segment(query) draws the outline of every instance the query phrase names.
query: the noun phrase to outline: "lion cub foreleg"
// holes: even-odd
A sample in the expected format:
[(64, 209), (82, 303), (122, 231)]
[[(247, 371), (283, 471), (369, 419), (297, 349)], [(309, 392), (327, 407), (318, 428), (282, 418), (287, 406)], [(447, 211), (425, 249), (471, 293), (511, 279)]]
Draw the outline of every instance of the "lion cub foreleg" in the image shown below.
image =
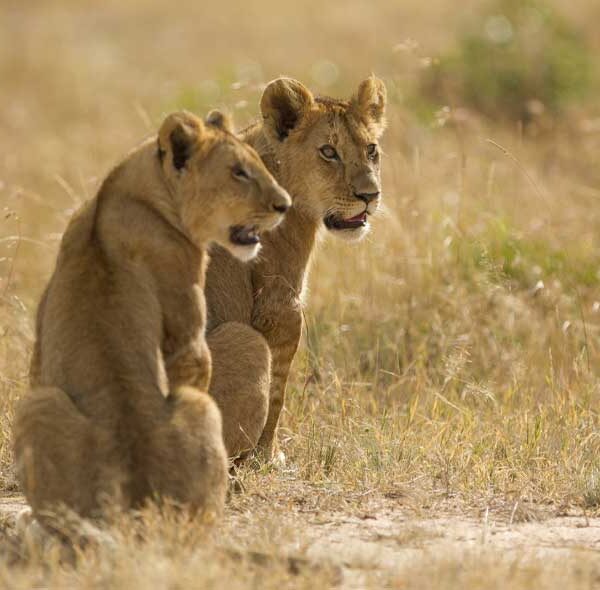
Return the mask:
[(257, 449), (260, 455), (266, 460), (272, 460), (285, 461), (285, 456), (280, 453), (277, 440), (277, 431), (280, 415), (284, 405), (288, 376), (293, 358), (296, 350), (296, 346), (290, 347), (278, 348), (273, 351), (273, 366), (269, 396), (269, 407), (268, 414), (265, 425), (257, 445)]
[(153, 455), (149, 463), (148, 479), (153, 490), (160, 496), (168, 497), (190, 507), (193, 512), (200, 511), (205, 519), (212, 520), (222, 512), (228, 483), (228, 469), (227, 456), (223, 441), (221, 414), (216, 404), (205, 391), (210, 377), (210, 356), (205, 344), (199, 347), (191, 347), (181, 352), (167, 364), (170, 392), (167, 398), (167, 416), (153, 438)]
[(276, 457), (279, 453), (277, 446), (277, 430), (280, 414), (284, 405), (287, 382), (290, 369), (292, 363), (300, 341), (302, 329), (302, 315), (300, 303), (294, 295), (285, 287), (271, 289), (269, 296), (257, 302), (253, 314), (253, 325), (264, 337), (270, 349), (272, 357), (272, 366), (268, 414), (266, 423), (257, 446), (258, 451), (267, 461), (276, 458), (285, 460), (284, 456)]
[(222, 512), (228, 483), (228, 464), (222, 438), (221, 416), (217, 406), (208, 394), (191, 387), (181, 387), (167, 397), (168, 416), (163, 424), (153, 433), (152, 452), (148, 466), (148, 480), (153, 491), (161, 498), (169, 498), (189, 507), (193, 513), (200, 512), (206, 520), (212, 520)]
[(184, 386), (196, 388), (201, 391), (207, 391), (208, 389), (211, 376), (211, 354), (204, 338), (199, 338), (194, 341), (186, 345), (165, 360), (166, 370), (170, 389), (173, 393), (180, 387)]
[(222, 412), (224, 441), (230, 458), (242, 457), (246, 452), (255, 449), (264, 428), (268, 413), (271, 364), (271, 354), (267, 343), (262, 335), (248, 325), (235, 322), (226, 322), (219, 326), (207, 336), (214, 369), (209, 390)]

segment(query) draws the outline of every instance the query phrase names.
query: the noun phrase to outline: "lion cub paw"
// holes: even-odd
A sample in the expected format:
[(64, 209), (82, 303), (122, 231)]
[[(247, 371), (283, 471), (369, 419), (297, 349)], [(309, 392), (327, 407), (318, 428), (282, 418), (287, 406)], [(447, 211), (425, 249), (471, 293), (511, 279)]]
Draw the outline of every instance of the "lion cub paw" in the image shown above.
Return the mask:
[(38, 546), (44, 546), (49, 542), (50, 536), (33, 515), (31, 508), (27, 507), (20, 511), (16, 517), (15, 522), (15, 530), (18, 536), (26, 542), (28, 543), (32, 543)]
[(271, 462), (272, 466), (276, 469), (281, 470), (286, 467), (286, 457), (284, 452), (280, 450), (276, 450), (273, 455)]

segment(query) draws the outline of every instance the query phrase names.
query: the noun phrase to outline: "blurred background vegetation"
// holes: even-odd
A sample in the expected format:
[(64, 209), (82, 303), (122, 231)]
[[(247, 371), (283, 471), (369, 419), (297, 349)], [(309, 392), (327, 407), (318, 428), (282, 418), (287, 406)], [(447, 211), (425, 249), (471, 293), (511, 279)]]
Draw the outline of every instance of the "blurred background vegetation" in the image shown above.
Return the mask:
[(560, 10), (548, 3), (535, 0), (493, 0), (462, 24), (456, 34), (455, 47), (441, 54), (424, 73), (416, 100), (427, 98), (435, 102), (449, 102), (457, 106), (466, 106), (488, 116), (528, 123), (547, 112), (554, 117), (585, 101), (597, 80), (597, 73), (590, 45), (580, 30)]

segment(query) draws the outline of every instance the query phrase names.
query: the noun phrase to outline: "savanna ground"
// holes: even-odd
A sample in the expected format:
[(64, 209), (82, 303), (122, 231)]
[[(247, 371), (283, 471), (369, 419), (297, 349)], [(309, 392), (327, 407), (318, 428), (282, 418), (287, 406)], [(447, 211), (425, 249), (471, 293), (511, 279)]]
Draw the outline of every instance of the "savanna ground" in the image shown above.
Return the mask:
[[(423, 71), (454, 46), (464, 20), (482, 8), (484, 2), (431, 0), (278, 3), (273, 0), (159, 3), (109, 0), (0, 3), (0, 390), (1, 398), (0, 481), (4, 502), (0, 566), (1, 587), (101, 588), (105, 587), (312, 588), (559, 588), (563, 590), (600, 587), (600, 386), (600, 112), (598, 87), (554, 116), (534, 101), (526, 125), (501, 116), (484, 116), (449, 97), (425, 104), (414, 97)], [(150, 509), (140, 516), (121, 516), (111, 530), (112, 542), (83, 550), (75, 561), (62, 559), (56, 547), (41, 548), (16, 538), (12, 514), (22, 504), (11, 467), (10, 430), (13, 404), (26, 388), (35, 304), (51, 271), (61, 233), (74, 208), (93, 193), (113, 162), (150, 132), (168, 110), (185, 107), (202, 113), (215, 106), (229, 108), (240, 126), (255, 116), (262, 83), (280, 74), (296, 77), (317, 91), (346, 96), (372, 70), (385, 79), (389, 90), (389, 129), (383, 141), (385, 206), (370, 237), (358, 246), (323, 239), (312, 267), (305, 339), (295, 362), (280, 437), (288, 461), (285, 469), (242, 470), (223, 523), (211, 531)], [(585, 40), (593, 62), (600, 59), (600, 7), (591, 0), (551, 1)]]

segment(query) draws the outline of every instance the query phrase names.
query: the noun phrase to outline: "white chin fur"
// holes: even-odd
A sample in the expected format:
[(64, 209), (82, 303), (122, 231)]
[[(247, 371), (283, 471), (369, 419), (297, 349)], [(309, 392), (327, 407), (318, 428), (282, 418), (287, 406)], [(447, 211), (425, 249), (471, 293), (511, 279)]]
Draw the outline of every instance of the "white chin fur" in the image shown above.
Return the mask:
[(368, 221), (365, 225), (355, 229), (332, 230), (328, 231), (335, 236), (349, 242), (357, 242), (361, 240), (369, 233), (370, 229), (370, 224)]
[(251, 260), (257, 256), (261, 248), (261, 243), (245, 246), (237, 245), (232, 243), (228, 243), (226, 247), (229, 252), (235, 257), (240, 260), (246, 262)]

